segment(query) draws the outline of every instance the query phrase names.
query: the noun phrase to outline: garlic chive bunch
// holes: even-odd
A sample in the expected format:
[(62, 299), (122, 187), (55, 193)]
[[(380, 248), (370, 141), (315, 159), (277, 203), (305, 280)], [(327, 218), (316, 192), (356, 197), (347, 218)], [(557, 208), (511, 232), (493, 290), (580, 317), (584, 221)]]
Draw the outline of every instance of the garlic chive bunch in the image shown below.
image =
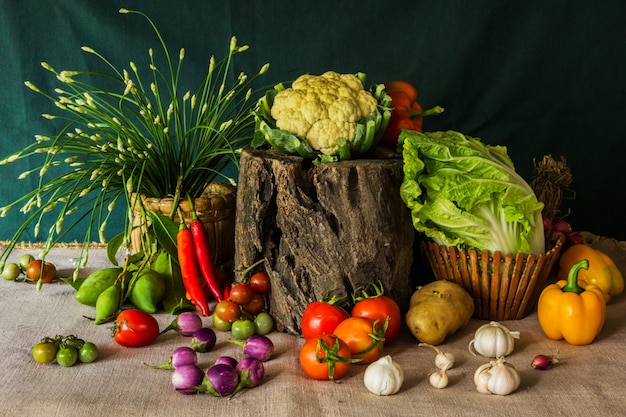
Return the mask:
[[(51, 100), (61, 114), (43, 114), (61, 125), (60, 131), (52, 136), (35, 135), (36, 140), (25, 148), (0, 160), (0, 165), (29, 158), (43, 158), (41, 165), (22, 173), (20, 179), (38, 175), (37, 187), (1, 209), (2, 217), (15, 208), (28, 215), (0, 256), (0, 266), (4, 263), (27, 227), (34, 224), (35, 237), (39, 235), (44, 217), (57, 216), (48, 230), (42, 257), (72, 229), (82, 221), (87, 221), (79, 267), (86, 263), (89, 242), (95, 241), (90, 234), (97, 224), (100, 242), (106, 243), (105, 230), (115, 205), (125, 200), (130, 212), (131, 195), (138, 193), (153, 197), (199, 197), (207, 185), (218, 177), (234, 183), (232, 179), (223, 177), (222, 170), (231, 163), (238, 167), (240, 149), (251, 140), (254, 132), (254, 120), (251, 113), (254, 102), (252, 83), (269, 69), (269, 64), (263, 65), (255, 76), (249, 77), (244, 73), (233, 75), (232, 61), (234, 56), (247, 50), (247, 45), (238, 45), (235, 36), (231, 39), (227, 55), (221, 60), (210, 58), (206, 75), (196, 91), (181, 91), (179, 85), (185, 50), (180, 49), (177, 59), (172, 57), (159, 31), (151, 19), (142, 12), (120, 9), (120, 13), (141, 15), (149, 22), (160, 42), (160, 53), (149, 49), (147, 65), (141, 66), (131, 62), (128, 69), (118, 69), (106, 58), (90, 47), (82, 47), (83, 51), (98, 58), (111, 71), (105, 72), (57, 70), (47, 63), (42, 63), (43, 68), (52, 73), (62, 85), (54, 90), (55, 95), (46, 93), (30, 82), (25, 83), (27, 87)], [(126, 217), (124, 231), (126, 243), (130, 238), (131, 221)], [(156, 60), (166, 63), (164, 70), (157, 66)]]

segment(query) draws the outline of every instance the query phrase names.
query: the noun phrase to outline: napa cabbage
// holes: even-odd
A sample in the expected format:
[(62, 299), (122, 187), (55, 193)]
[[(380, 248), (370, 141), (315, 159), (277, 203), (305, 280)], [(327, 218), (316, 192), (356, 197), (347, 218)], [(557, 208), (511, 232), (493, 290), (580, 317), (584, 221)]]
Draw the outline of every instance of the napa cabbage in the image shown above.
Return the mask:
[(411, 212), (414, 228), (440, 244), (469, 249), (488, 250), (492, 252), (539, 254), (546, 252), (542, 216), (543, 203), (539, 202), (529, 184), (517, 173), (505, 147), (487, 145), (480, 140), (455, 131), (421, 133), (414, 131), (404, 130), (399, 139), (399, 150), (402, 154), (404, 177), (400, 191), (402, 199)]

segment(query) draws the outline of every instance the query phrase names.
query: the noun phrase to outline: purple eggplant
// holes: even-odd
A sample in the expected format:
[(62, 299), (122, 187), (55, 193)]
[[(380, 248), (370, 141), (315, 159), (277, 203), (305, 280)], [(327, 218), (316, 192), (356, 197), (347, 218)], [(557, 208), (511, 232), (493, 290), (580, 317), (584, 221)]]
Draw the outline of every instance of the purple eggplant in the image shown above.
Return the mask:
[(189, 347), (184, 346), (175, 349), (170, 357), (167, 362), (157, 365), (149, 365), (145, 363), (144, 364), (147, 368), (158, 369), (174, 370), (180, 366), (189, 365), (196, 365), (198, 361), (197, 353), (193, 349)]
[(256, 387), (262, 383), (265, 373), (265, 368), (263, 362), (257, 359), (248, 356), (241, 360), (237, 365), (236, 370), (239, 376), (239, 383), (235, 391), (231, 394), (231, 398), (242, 389)]
[(176, 368), (172, 374), (171, 379), (173, 387), (179, 392), (187, 395), (194, 394), (200, 391), (199, 387), (203, 380), (205, 375), (202, 369), (195, 365), (183, 365)]
[(194, 351), (202, 353), (208, 352), (212, 350), (216, 343), (217, 339), (215, 332), (211, 328), (203, 327), (193, 332), (191, 343), (191, 347)]
[(270, 338), (264, 335), (257, 335), (250, 336), (247, 340), (241, 340), (229, 339), (230, 342), (240, 345), (243, 349), (244, 355), (250, 357), (257, 359), (263, 362), (268, 361), (273, 356), (274, 350), (274, 345)]
[(201, 328), (202, 328), (202, 320), (200, 316), (194, 312), (182, 312), (163, 330), (159, 334), (165, 333), (171, 330), (175, 330), (180, 334), (184, 336), (192, 336), (194, 332)]
[(215, 360), (214, 364), (219, 364), (221, 363), (229, 365), (233, 367), (235, 369), (238, 363), (236, 359), (230, 356), (220, 356)]
[(235, 368), (229, 365), (221, 363), (221, 364), (212, 365), (207, 371), (203, 383), (206, 392), (214, 396), (227, 396), (232, 394), (237, 387), (239, 382), (239, 375)]

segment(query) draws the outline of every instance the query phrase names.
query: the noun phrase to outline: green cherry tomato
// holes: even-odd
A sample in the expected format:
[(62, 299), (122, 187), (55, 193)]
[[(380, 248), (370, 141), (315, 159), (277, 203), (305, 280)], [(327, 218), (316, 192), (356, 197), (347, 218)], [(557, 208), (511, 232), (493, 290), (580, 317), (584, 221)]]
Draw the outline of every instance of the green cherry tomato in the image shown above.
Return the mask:
[(254, 319), (255, 331), (256, 334), (265, 335), (272, 331), (274, 325), (274, 321), (270, 314), (266, 312), (262, 312), (256, 315)]
[(232, 323), (231, 331), (234, 338), (240, 340), (245, 340), (254, 334), (255, 330), (255, 326), (253, 321), (249, 319), (239, 319)]
[(56, 345), (52, 342), (40, 342), (33, 346), (32, 353), (33, 357), (37, 362), (42, 363), (48, 363), (52, 362), (55, 358), (57, 354), (57, 349)]
[(22, 271), (25, 271), (27, 267), (31, 262), (35, 260), (34, 256), (30, 254), (25, 254), (19, 257), (18, 261), (19, 265)]
[(215, 313), (212, 315), (212, 319), (213, 327), (218, 330), (223, 331), (230, 331), (232, 326), (232, 323), (225, 321), (221, 319)]
[(60, 348), (56, 355), (56, 359), (58, 364), (64, 367), (71, 367), (77, 362), (78, 358), (78, 353), (75, 347), (71, 346), (65, 347)]
[(2, 271), (2, 275), (5, 280), (7, 280), (12, 281), (17, 279), (21, 272), (21, 270), (18, 264), (14, 263), (6, 263)]
[(94, 362), (97, 358), (99, 353), (97, 347), (94, 343), (90, 342), (85, 342), (82, 347), (78, 351), (78, 361), (85, 363), (90, 363)]

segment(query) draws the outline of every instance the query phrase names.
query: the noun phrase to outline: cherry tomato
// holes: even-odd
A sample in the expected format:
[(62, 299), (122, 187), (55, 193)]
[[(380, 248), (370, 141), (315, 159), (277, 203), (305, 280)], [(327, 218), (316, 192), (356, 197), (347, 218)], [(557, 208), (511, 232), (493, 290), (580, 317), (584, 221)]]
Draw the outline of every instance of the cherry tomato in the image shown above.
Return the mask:
[(32, 352), (33, 357), (37, 362), (42, 363), (48, 363), (52, 362), (55, 358), (58, 350), (54, 342), (50, 341), (48, 342), (42, 342), (38, 343), (33, 347)]
[(264, 271), (260, 271), (252, 275), (249, 282), (254, 292), (259, 293), (257, 294), (265, 295), (269, 293), (271, 289), (271, 282), (268, 274)]
[(368, 364), (378, 359), (382, 356), (383, 346), (382, 340), (384, 336), (384, 326), (381, 326), (380, 321), (376, 322), (368, 318), (362, 317), (350, 317), (339, 324), (335, 329), (334, 334), (346, 343), (351, 353), (352, 359), (361, 359), (358, 364)]
[(300, 365), (305, 374), (314, 379), (319, 380), (334, 380), (339, 379), (347, 373), (352, 362), (350, 350), (345, 342), (333, 335), (328, 334), (319, 337), (308, 339), (304, 344), (301, 349), (299, 357)]
[(53, 281), (56, 275), (56, 267), (52, 263), (41, 260), (34, 260), (27, 265), (25, 272), (26, 276), (31, 280), (37, 281), (41, 278), (43, 283), (49, 283)]
[(231, 300), (226, 299), (217, 303), (215, 308), (214, 313), (220, 320), (232, 323), (238, 319), (241, 314), (241, 310), (239, 305)]
[(302, 316), (301, 323), (301, 328), (302, 336), (307, 340), (327, 334), (332, 334), (337, 326), (341, 322), (349, 317), (345, 310), (329, 302), (319, 301), (315, 301), (307, 306)]
[(222, 320), (214, 313), (212, 316), (212, 320), (213, 326), (216, 329), (223, 331), (230, 331), (232, 327), (232, 323)]
[(66, 347), (61, 347), (56, 354), (56, 360), (58, 364), (64, 367), (70, 367), (77, 363), (78, 357), (78, 353), (75, 347), (71, 346)]
[(237, 304), (242, 305), (249, 303), (252, 299), (254, 292), (251, 286), (247, 283), (238, 283), (233, 285), (230, 291), (229, 295), (229, 299)]
[(252, 298), (249, 303), (245, 304), (244, 308), (249, 314), (255, 315), (261, 312), (265, 309), (266, 304), (263, 295), (256, 293), (254, 293)]
[(85, 342), (82, 346), (78, 351), (78, 360), (83, 363), (90, 363), (94, 362), (97, 358), (99, 353), (97, 346), (92, 342)]
[(265, 312), (261, 312), (255, 316), (254, 320), (255, 330), (255, 334), (265, 335), (271, 332), (274, 326), (274, 321), (272, 317), (269, 313)]
[(117, 317), (113, 328), (115, 341), (122, 346), (133, 347), (140, 347), (148, 345), (155, 341), (159, 334), (159, 325), (156, 319), (150, 314), (137, 309), (129, 309), (121, 312)]
[(250, 337), (255, 333), (255, 325), (253, 321), (249, 319), (241, 319), (241, 318), (232, 323), (231, 331), (234, 338), (238, 340), (246, 340)]
[(401, 328), (402, 318), (401, 312), (399, 306), (391, 297), (382, 295), (374, 298), (366, 298), (361, 300), (356, 303), (351, 312), (351, 316), (356, 317), (366, 317), (372, 319), (373, 321), (380, 320), (381, 323), (389, 317), (387, 328), (385, 334), (385, 339), (384, 344), (387, 344), (396, 338)]

